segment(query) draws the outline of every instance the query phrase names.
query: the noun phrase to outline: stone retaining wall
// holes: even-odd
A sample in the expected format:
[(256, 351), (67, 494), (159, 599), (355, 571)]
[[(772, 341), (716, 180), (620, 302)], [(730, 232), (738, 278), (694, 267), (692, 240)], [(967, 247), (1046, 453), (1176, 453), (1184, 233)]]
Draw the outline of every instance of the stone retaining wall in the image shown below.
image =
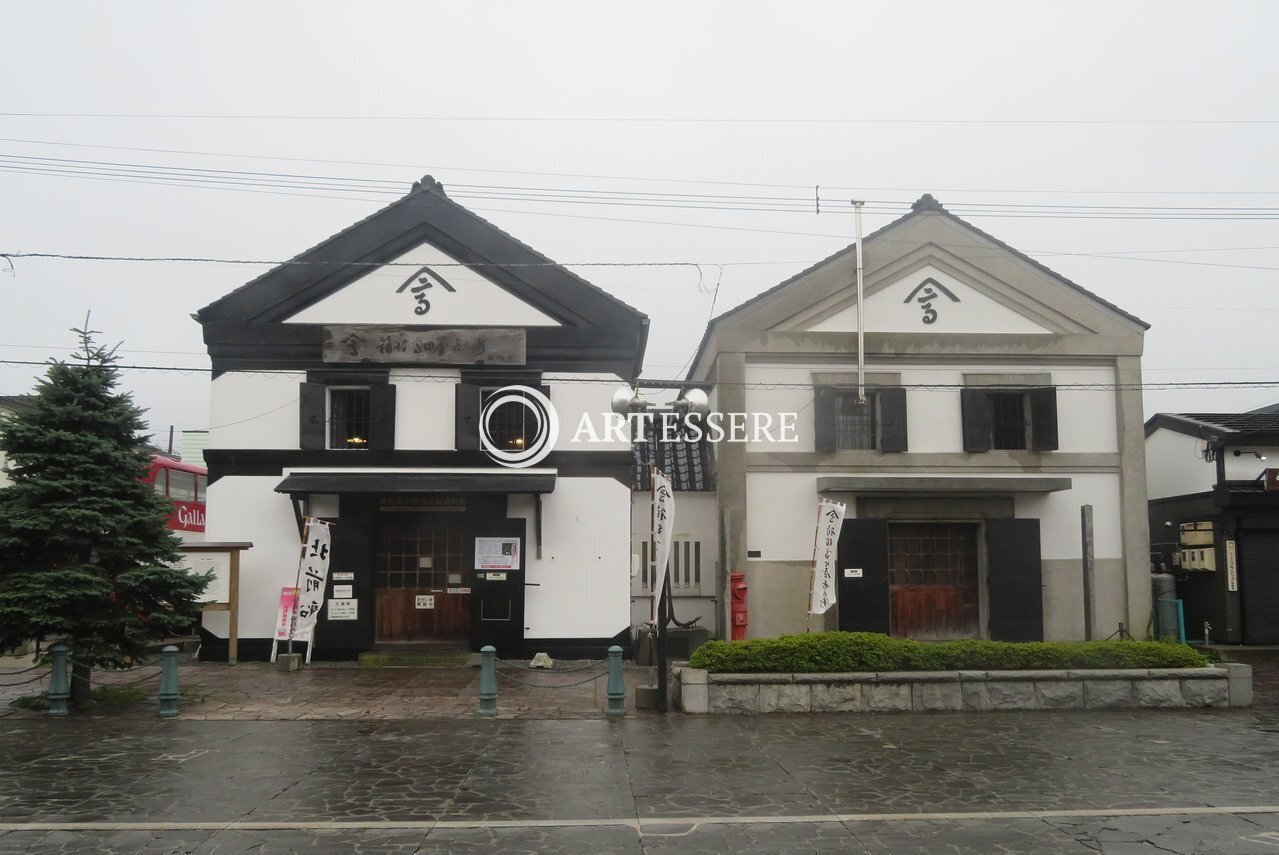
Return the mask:
[(701, 669), (677, 668), (675, 675), (676, 707), (687, 713), (749, 714), (783, 712), (911, 712), (1076, 709), (1247, 707), (1253, 703), (1251, 665), (1230, 663), (1208, 668), (1095, 670), (907, 672), (799, 674), (711, 674)]

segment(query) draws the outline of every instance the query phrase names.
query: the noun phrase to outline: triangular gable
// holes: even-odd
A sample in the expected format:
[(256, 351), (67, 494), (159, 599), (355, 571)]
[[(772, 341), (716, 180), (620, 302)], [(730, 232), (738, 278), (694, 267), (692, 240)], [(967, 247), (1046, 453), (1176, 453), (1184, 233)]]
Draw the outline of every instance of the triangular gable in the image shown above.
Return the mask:
[[(866, 295), (864, 318), (867, 332), (901, 332), (1050, 334), (1056, 331), (1007, 305), (985, 289), (948, 273), (933, 264), (925, 264), (918, 269), (882, 284)], [(855, 332), (857, 328), (857, 310), (855, 296), (850, 294), (844, 303), (817, 320), (802, 327), (806, 332)]]
[(485, 277), (481, 267), (467, 266), (435, 247), (424, 244), (394, 259), (386, 265), (371, 270), (339, 290), (285, 319), (285, 323), (346, 324), (425, 324), (455, 327), (476, 326), (561, 326), (560, 322)]
[[(1097, 334), (1120, 337), (1139, 336), (1149, 325), (947, 211), (929, 194), (915, 202), (910, 212), (864, 238), (864, 291), (867, 301), (866, 330), (873, 332), (916, 332), (929, 334), (1005, 332), (1009, 334)], [(714, 319), (708, 326), (687, 375), (693, 380), (707, 371), (706, 359), (712, 338), (718, 332), (845, 332), (856, 331), (854, 293), (856, 251), (851, 245)], [(951, 290), (962, 302), (969, 293), (977, 310), (961, 323), (962, 314), (952, 313), (953, 328), (938, 327), (945, 305), (957, 305), (934, 286), (943, 302), (932, 302), (939, 316), (933, 324), (923, 324), (921, 306), (906, 299), (929, 278)], [(868, 317), (872, 305), (883, 307), (884, 315), (879, 319)]]
[(340, 326), (401, 326), (416, 332), (483, 326), (495, 329), (523, 328), (527, 345), (523, 364), (531, 370), (609, 372), (628, 378), (638, 377), (648, 336), (648, 317), (449, 199), (440, 185), (428, 176), (413, 186), (412, 192), (200, 310), (195, 317), (201, 325), (215, 371), (314, 366), (327, 336)]

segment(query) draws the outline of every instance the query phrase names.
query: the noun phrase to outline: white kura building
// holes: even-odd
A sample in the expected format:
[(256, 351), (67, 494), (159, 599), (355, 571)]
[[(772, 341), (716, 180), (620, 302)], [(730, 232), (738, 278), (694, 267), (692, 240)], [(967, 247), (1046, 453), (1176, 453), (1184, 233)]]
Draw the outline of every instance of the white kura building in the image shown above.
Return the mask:
[[(1070, 640), (1107, 637), (1123, 627), (1137, 638), (1145, 636), (1151, 609), (1140, 364), (1146, 324), (946, 211), (927, 195), (908, 214), (864, 239), (864, 364), (859, 375), (855, 248), (851, 246), (711, 322), (686, 379), (712, 385), (714, 411), (796, 415), (795, 442), (719, 443), (715, 449), (722, 566), (746, 574), (749, 638), (822, 628), (871, 631), (923, 639)], [(848, 508), (838, 544), (838, 605), (822, 618), (806, 618), (818, 499), (843, 501)], [(1091, 508), (1093, 567), (1086, 573), (1081, 521), (1084, 506)]]
[[(265, 658), (274, 633), (281, 588), (295, 585), (302, 519), (309, 516), (332, 522), (332, 553), (313, 652), (321, 658), (350, 658), (370, 649), (440, 645), (474, 649), (490, 643), (509, 656), (542, 649), (557, 655), (602, 656), (607, 645), (630, 643), (632, 454), (628, 441), (573, 445), (573, 431), (583, 414), (607, 412), (613, 390), (639, 376), (649, 319), (451, 201), (428, 177), (404, 197), (198, 312), (213, 367), (207, 533), (209, 541), (253, 542), (240, 561), (239, 658)], [(216, 658), (226, 650), (228, 615), (209, 612), (204, 617), (205, 654)], [(561, 422), (557, 439), (548, 430), (552, 410)], [(533, 390), (505, 394), (510, 385)]]

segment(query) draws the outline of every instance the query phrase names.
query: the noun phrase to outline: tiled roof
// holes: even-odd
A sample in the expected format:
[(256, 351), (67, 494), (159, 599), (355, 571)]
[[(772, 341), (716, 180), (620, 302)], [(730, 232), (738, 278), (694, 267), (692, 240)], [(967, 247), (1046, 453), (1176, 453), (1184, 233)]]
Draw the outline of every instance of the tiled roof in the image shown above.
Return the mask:
[(1279, 435), (1279, 412), (1254, 411), (1243, 413), (1158, 413), (1145, 424), (1147, 436), (1160, 427), (1205, 438), (1212, 436), (1222, 439), (1228, 439), (1235, 444), (1252, 437), (1268, 441)]
[(674, 489), (678, 492), (715, 490), (710, 444), (704, 436), (697, 442), (680, 439), (667, 441), (660, 434), (660, 420), (655, 419), (645, 423), (645, 437), (632, 442), (634, 465), (633, 483), (635, 491), (647, 491), (651, 489), (650, 466), (654, 464), (670, 478)]

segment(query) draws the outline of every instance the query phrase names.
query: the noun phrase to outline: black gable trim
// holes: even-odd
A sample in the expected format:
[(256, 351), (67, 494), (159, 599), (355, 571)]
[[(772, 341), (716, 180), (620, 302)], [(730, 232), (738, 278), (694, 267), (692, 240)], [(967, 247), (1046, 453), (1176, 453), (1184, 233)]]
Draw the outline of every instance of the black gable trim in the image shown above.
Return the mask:
[(484, 274), (517, 297), (570, 326), (631, 326), (638, 330), (646, 316), (579, 277), (447, 198), (439, 184), (429, 179), (401, 199), (199, 311), (200, 322), (278, 322), (329, 295), (368, 272), (369, 266), (387, 262), (427, 242), (466, 264), (484, 265)]

